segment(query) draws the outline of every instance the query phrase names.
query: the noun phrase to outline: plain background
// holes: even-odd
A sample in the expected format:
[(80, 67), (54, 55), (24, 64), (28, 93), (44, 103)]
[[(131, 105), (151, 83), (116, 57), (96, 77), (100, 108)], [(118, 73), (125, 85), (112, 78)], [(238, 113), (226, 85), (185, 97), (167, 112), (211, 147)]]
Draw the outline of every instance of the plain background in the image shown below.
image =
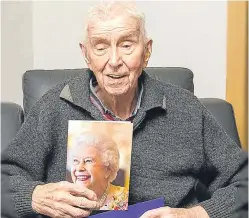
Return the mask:
[[(82, 31), (86, 18), (86, 14), (89, 7), (99, 2), (96, 1), (29, 1), (25, 2), (6, 1), (1, 3), (2, 45), (1, 53), (2, 51), (2, 101), (11, 101), (22, 105), (22, 75), (26, 70), (35, 69), (58, 69), (79, 68), (86, 67), (79, 48), (78, 44), (82, 36)], [(147, 32), (154, 42), (152, 56), (148, 66), (175, 66), (190, 68), (194, 73), (195, 95), (198, 97), (213, 97), (225, 99), (226, 85), (226, 64), (227, 22), (227, 1), (137, 1), (138, 9), (145, 13)]]

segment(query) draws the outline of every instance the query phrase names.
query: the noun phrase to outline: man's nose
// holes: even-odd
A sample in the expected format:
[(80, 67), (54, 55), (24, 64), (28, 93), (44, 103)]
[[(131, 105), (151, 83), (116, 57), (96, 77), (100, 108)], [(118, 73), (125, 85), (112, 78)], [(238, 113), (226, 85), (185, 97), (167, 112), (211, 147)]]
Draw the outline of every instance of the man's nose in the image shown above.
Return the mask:
[(117, 68), (122, 65), (121, 57), (117, 49), (118, 48), (113, 48), (112, 50), (111, 48), (109, 59), (109, 65), (114, 68)]

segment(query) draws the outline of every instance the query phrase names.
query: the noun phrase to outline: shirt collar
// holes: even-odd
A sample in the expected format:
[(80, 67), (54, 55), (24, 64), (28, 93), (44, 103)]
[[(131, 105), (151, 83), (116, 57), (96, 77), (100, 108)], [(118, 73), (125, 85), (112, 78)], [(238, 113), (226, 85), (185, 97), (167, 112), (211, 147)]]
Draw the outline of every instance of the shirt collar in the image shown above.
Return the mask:
[[(91, 95), (102, 109), (105, 113), (108, 113), (115, 117), (116, 117), (113, 113), (113, 112), (107, 109), (104, 105), (100, 99), (97, 95), (95, 89), (96, 91), (97, 82), (96, 78), (94, 76), (90, 78), (90, 89)], [(143, 94), (143, 84), (139, 79), (139, 84), (138, 82), (139, 87), (136, 98), (137, 99), (136, 104), (136, 106), (132, 113), (130, 117), (131, 117), (135, 116), (139, 108), (140, 108), (142, 96)]]

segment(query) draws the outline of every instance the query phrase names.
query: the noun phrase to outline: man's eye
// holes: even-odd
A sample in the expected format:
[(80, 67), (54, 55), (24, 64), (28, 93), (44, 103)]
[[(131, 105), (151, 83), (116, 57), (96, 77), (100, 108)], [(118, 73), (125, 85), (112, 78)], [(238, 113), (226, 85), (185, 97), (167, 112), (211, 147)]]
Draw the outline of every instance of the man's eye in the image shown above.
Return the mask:
[(98, 51), (103, 51), (107, 48), (97, 48)]
[(127, 49), (131, 48), (132, 46), (132, 44), (130, 43), (125, 43), (121, 45), (122, 48)]
[(107, 52), (108, 46), (109, 45), (102, 44), (98, 44), (94, 46), (93, 49), (94, 53), (97, 55), (103, 55)]
[(130, 45), (126, 44), (128, 45), (123, 45), (124, 48), (130, 48), (132, 46)]
[(98, 51), (102, 51), (106, 49), (107, 49), (107, 45), (103, 44), (99, 44), (95, 46), (95, 49)]

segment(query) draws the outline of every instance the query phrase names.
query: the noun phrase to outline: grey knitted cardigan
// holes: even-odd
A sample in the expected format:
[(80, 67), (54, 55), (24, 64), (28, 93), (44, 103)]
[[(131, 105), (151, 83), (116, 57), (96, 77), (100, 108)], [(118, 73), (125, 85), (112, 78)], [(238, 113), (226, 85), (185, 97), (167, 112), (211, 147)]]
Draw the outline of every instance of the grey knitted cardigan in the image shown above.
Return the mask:
[[(160, 82), (151, 78), (144, 71), (140, 79), (145, 86), (140, 109), (133, 121), (134, 125), (131, 174), (129, 202), (131, 204), (161, 197), (165, 199), (165, 205), (172, 207), (187, 207), (199, 204), (205, 208), (211, 218), (216, 217), (224, 218), (231, 217), (235, 206), (236, 197), (240, 184), (240, 172), (245, 164), (246, 158), (242, 158), (243, 151), (230, 138), (207, 110), (192, 93), (173, 85)], [(37, 184), (65, 181), (68, 120), (103, 120), (101, 113), (89, 100), (89, 83), (91, 72), (89, 72), (58, 85), (49, 91), (33, 106), (19, 132), (2, 155), (2, 175), (8, 175), (11, 192), (15, 208), (19, 217), (27, 217), (34, 214), (31, 205), (32, 192)]]

